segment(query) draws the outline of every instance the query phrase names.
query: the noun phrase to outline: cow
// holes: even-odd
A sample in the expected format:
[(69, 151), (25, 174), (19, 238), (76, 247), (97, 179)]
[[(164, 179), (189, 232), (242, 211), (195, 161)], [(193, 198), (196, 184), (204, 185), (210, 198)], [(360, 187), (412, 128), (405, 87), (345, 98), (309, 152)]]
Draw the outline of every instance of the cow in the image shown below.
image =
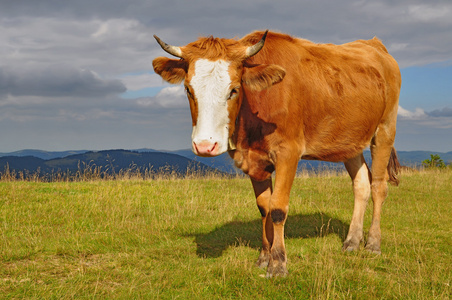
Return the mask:
[[(228, 152), (237, 167), (250, 177), (262, 219), (262, 249), (257, 261), (258, 267), (267, 268), (267, 277), (287, 275), (287, 257), (284, 240), (284, 227), (288, 214), (290, 193), (300, 159), (343, 162), (351, 178), (354, 194), (354, 208), (349, 230), (342, 247), (345, 252), (358, 250), (363, 239), (363, 222), (365, 209), (371, 194), (373, 202), (373, 214), (365, 249), (376, 254), (381, 252), (381, 239), (380, 218), (382, 206), (388, 192), (388, 181), (398, 185), (397, 170), (399, 165), (394, 145), (399, 93), (401, 86), (401, 75), (396, 62), (379, 39), (360, 40), (340, 45), (316, 43), (289, 35), (266, 30), (253, 32), (240, 39), (231, 39), (203, 37), (185, 46), (178, 47), (167, 44), (154, 35), (162, 49), (177, 58), (158, 57), (153, 60), (154, 71), (166, 81), (173, 84), (183, 83), (189, 102), (192, 120), (192, 150), (196, 155), (209, 157)], [(370, 146), (372, 161), (371, 171), (363, 158), (363, 151)], [(274, 172), (274, 187), (271, 179)]]

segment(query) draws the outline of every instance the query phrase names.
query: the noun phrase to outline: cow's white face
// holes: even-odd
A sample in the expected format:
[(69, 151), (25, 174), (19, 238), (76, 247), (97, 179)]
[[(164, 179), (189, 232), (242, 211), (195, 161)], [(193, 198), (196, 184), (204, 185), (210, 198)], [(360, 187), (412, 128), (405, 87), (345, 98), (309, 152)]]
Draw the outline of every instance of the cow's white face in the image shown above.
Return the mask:
[(196, 109), (196, 113), (192, 113), (193, 119), (192, 144), (192, 149), (195, 154), (203, 156), (213, 156), (221, 154), (228, 150), (229, 127), (230, 119), (228, 107), (228, 103), (235, 94), (230, 92), (235, 89), (231, 85), (231, 78), (229, 72), (230, 63), (221, 59), (214, 61), (203, 59), (198, 59), (194, 64), (194, 74), (189, 83), (186, 82), (186, 88), (188, 96), (194, 103), (191, 110)]

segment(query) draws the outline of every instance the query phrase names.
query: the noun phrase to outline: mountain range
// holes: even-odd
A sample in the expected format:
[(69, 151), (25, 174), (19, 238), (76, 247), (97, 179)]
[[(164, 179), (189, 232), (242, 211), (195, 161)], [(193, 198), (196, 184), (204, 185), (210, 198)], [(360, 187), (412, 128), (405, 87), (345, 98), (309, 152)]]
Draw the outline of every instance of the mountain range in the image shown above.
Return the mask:
[(95, 171), (105, 174), (116, 174), (121, 171), (130, 170), (139, 170), (142, 172), (165, 173), (175, 173), (182, 175), (189, 173), (204, 173), (219, 172), (214, 168), (206, 165), (176, 154), (157, 152), (143, 152), (124, 150), (86, 151), (81, 151), (77, 154), (71, 154), (79, 151), (57, 152), (52, 153), (43, 151), (25, 150), (12, 153), (6, 156), (0, 156), (0, 173), (7, 170), (29, 174), (34, 174), (39, 173), (39, 175), (60, 173), (90, 172)]
[[(101, 171), (112, 173), (130, 169), (151, 170), (155, 172), (172, 171), (183, 175), (188, 169), (192, 172), (210, 172), (214, 171), (232, 174), (241, 173), (234, 165), (228, 154), (224, 154), (217, 157), (210, 158), (198, 157), (190, 150), (164, 151), (159, 151), (152, 149), (118, 150), (91, 151), (87, 150), (65, 151), (47, 151), (29, 149), (7, 153), (0, 153), (0, 173), (8, 168), (17, 172), (27, 172), (32, 175), (37, 172), (41, 174), (61, 172), (76, 172), (85, 168), (100, 167)], [(452, 151), (445, 153), (422, 151), (398, 151), (399, 160), (403, 166), (418, 167), (422, 165), (422, 161), (430, 158), (430, 154), (438, 154), (447, 163), (452, 163)], [(315, 170), (325, 167), (339, 169), (343, 168), (343, 164), (315, 161), (300, 160), (299, 169)], [(371, 162), (370, 151), (364, 151), (365, 161)]]

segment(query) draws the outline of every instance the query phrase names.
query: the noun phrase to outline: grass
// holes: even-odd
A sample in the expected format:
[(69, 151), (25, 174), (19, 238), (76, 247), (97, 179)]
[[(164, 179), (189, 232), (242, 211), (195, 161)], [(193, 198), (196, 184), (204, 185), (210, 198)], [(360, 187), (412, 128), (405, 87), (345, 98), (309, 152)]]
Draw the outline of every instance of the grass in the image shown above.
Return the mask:
[[(47, 182), (12, 180), (0, 180), (0, 299), (11, 299), (256, 299), (450, 299), (452, 267), (452, 170), (434, 170), (404, 174), (400, 187), (390, 187), (389, 197), (384, 206), (382, 220), (382, 255), (375, 255), (362, 251), (351, 253), (341, 253), (341, 244), (348, 229), (353, 207), (350, 179), (346, 176), (304, 176), (296, 179), (292, 190), (289, 217), (286, 230), (289, 276), (285, 278), (264, 279), (265, 271), (253, 266), (259, 252), (261, 228), (260, 219), (249, 180), (241, 178), (207, 178), (142, 180), (138, 179)], [(370, 226), (371, 208), (366, 211), (365, 230)]]

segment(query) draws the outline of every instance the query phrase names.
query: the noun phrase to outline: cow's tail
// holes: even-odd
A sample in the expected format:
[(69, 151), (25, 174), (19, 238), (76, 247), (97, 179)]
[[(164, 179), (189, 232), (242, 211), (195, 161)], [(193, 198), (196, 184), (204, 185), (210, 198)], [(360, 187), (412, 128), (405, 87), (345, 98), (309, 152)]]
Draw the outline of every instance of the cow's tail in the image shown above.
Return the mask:
[(399, 173), (400, 165), (398, 158), (397, 153), (394, 147), (393, 146), (391, 153), (387, 168), (388, 173), (389, 177), (388, 182), (393, 185), (398, 186), (399, 182), (398, 173)]

